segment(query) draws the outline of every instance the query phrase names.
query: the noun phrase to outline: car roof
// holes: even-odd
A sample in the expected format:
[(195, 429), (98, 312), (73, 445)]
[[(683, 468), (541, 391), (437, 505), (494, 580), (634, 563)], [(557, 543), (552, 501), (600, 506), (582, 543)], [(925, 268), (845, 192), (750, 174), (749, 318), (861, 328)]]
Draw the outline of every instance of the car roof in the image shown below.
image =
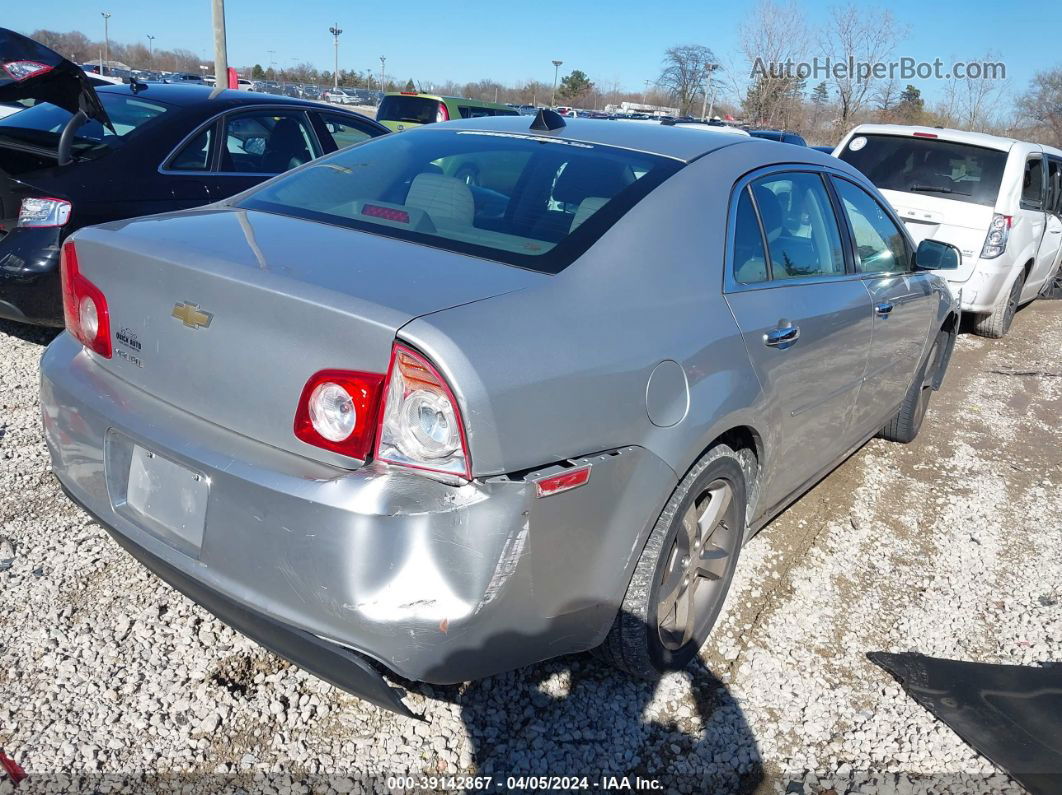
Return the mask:
[[(535, 116), (495, 116), (444, 122), (425, 126), (419, 129), (445, 128), (495, 132), (518, 133), (642, 151), (689, 162), (709, 152), (731, 145), (747, 143), (755, 139), (726, 132), (712, 132), (665, 125), (630, 124), (619, 120), (566, 118), (564, 127), (551, 131), (532, 130), (530, 125)], [(416, 134), (414, 130), (401, 133), (405, 135)]]
[(285, 96), (240, 90), (224, 89), (218, 91), (209, 85), (190, 83), (140, 83), (138, 90), (134, 92), (129, 84), (96, 87), (98, 93), (134, 94), (145, 99), (154, 98), (162, 102), (177, 106), (194, 106), (211, 100), (216, 104), (224, 103), (232, 106), (262, 104), (289, 104), (303, 106), (310, 104), (305, 100)]
[[(939, 140), (974, 145), (1008, 152), (1015, 145), (1039, 149), (1040, 145), (1010, 137), (938, 127), (886, 124), (861, 124), (854, 128), (846, 139), (862, 134), (873, 134), (903, 136), (932, 136)], [(1062, 155), (1062, 151), (1049, 146), (1044, 145), (1042, 149), (1053, 154)]]

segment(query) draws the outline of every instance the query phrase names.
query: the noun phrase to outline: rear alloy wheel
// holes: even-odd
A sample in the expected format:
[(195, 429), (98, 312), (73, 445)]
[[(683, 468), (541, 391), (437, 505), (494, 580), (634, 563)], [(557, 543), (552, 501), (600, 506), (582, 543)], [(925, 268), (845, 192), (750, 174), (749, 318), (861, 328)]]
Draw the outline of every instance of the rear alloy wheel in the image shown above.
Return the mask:
[(879, 436), (889, 441), (908, 443), (914, 440), (917, 436), (924, 418), (927, 412), (940, 360), (948, 340), (948, 332), (940, 330), (937, 335), (929, 354), (916, 375), (895, 417), (879, 432)]
[(990, 313), (976, 318), (974, 324), (974, 331), (977, 335), (994, 339), (1002, 338), (1009, 330), (1016, 312), (1025, 280), (1023, 272), (1016, 277), (1010, 291), (999, 298)]
[(639, 677), (654, 679), (666, 671), (684, 668), (706, 641), (723, 605), (733, 577), (744, 536), (746, 501), (741, 455), (725, 445), (717, 445), (695, 465), (676, 488), (656, 524), (638, 561), (621, 610), (599, 653), (616, 666)]

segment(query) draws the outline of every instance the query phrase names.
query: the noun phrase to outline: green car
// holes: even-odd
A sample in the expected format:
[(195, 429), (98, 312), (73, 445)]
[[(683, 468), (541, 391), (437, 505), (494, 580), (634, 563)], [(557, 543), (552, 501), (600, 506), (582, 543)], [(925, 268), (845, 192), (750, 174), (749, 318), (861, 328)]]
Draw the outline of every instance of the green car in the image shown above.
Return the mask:
[(500, 116), (519, 115), (517, 110), (502, 104), (464, 98), (439, 96), (414, 92), (395, 92), (385, 94), (379, 106), (376, 118), (383, 125), (394, 131), (401, 131), (410, 127), (455, 119)]

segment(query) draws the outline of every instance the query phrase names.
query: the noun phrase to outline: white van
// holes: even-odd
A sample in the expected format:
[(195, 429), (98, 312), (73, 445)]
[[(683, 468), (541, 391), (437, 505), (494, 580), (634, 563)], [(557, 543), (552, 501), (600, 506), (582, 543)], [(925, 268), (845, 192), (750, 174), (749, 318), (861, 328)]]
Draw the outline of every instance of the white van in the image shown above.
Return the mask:
[(1062, 150), (1007, 138), (949, 129), (880, 124), (857, 125), (838, 145), (833, 154), (862, 171), (882, 192), (906, 224), (916, 243), (931, 237), (957, 246), (963, 255), (960, 269), (942, 273), (954, 293), (961, 296), (961, 309), (975, 315), (974, 330), (982, 336), (1000, 338), (1008, 331), (1017, 306), (1035, 299), (1050, 282), (1062, 260)]

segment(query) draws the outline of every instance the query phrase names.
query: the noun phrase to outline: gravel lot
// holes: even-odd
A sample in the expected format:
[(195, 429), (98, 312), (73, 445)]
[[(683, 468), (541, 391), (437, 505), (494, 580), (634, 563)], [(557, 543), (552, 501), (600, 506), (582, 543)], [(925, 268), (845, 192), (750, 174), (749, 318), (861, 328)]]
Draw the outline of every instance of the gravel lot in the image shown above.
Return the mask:
[(460, 687), (434, 688), (406, 683), (411, 704), (427, 721), (412, 722), (357, 701), (255, 647), (146, 573), (62, 495), (50, 474), (37, 416), (37, 363), (49, 334), (0, 324), (0, 746), (31, 774), (18, 791), (101, 788), (153, 791), (174, 787), (287, 791), (285, 781), (309, 779), (315, 791), (384, 789), (386, 774), (459, 773), (638, 774), (659, 779), (667, 790), (856, 791), (1020, 791), (864, 658), (868, 650), (917, 651), (939, 656), (1027, 665), (1062, 660), (1062, 301), (1038, 303), (1020, 312), (1005, 341), (961, 336), (944, 390), (935, 397), (919, 440), (907, 447), (872, 441), (752, 541), (744, 552), (735, 589), (698, 669), (671, 676), (655, 687), (625, 679), (585, 656), (570, 657)]

